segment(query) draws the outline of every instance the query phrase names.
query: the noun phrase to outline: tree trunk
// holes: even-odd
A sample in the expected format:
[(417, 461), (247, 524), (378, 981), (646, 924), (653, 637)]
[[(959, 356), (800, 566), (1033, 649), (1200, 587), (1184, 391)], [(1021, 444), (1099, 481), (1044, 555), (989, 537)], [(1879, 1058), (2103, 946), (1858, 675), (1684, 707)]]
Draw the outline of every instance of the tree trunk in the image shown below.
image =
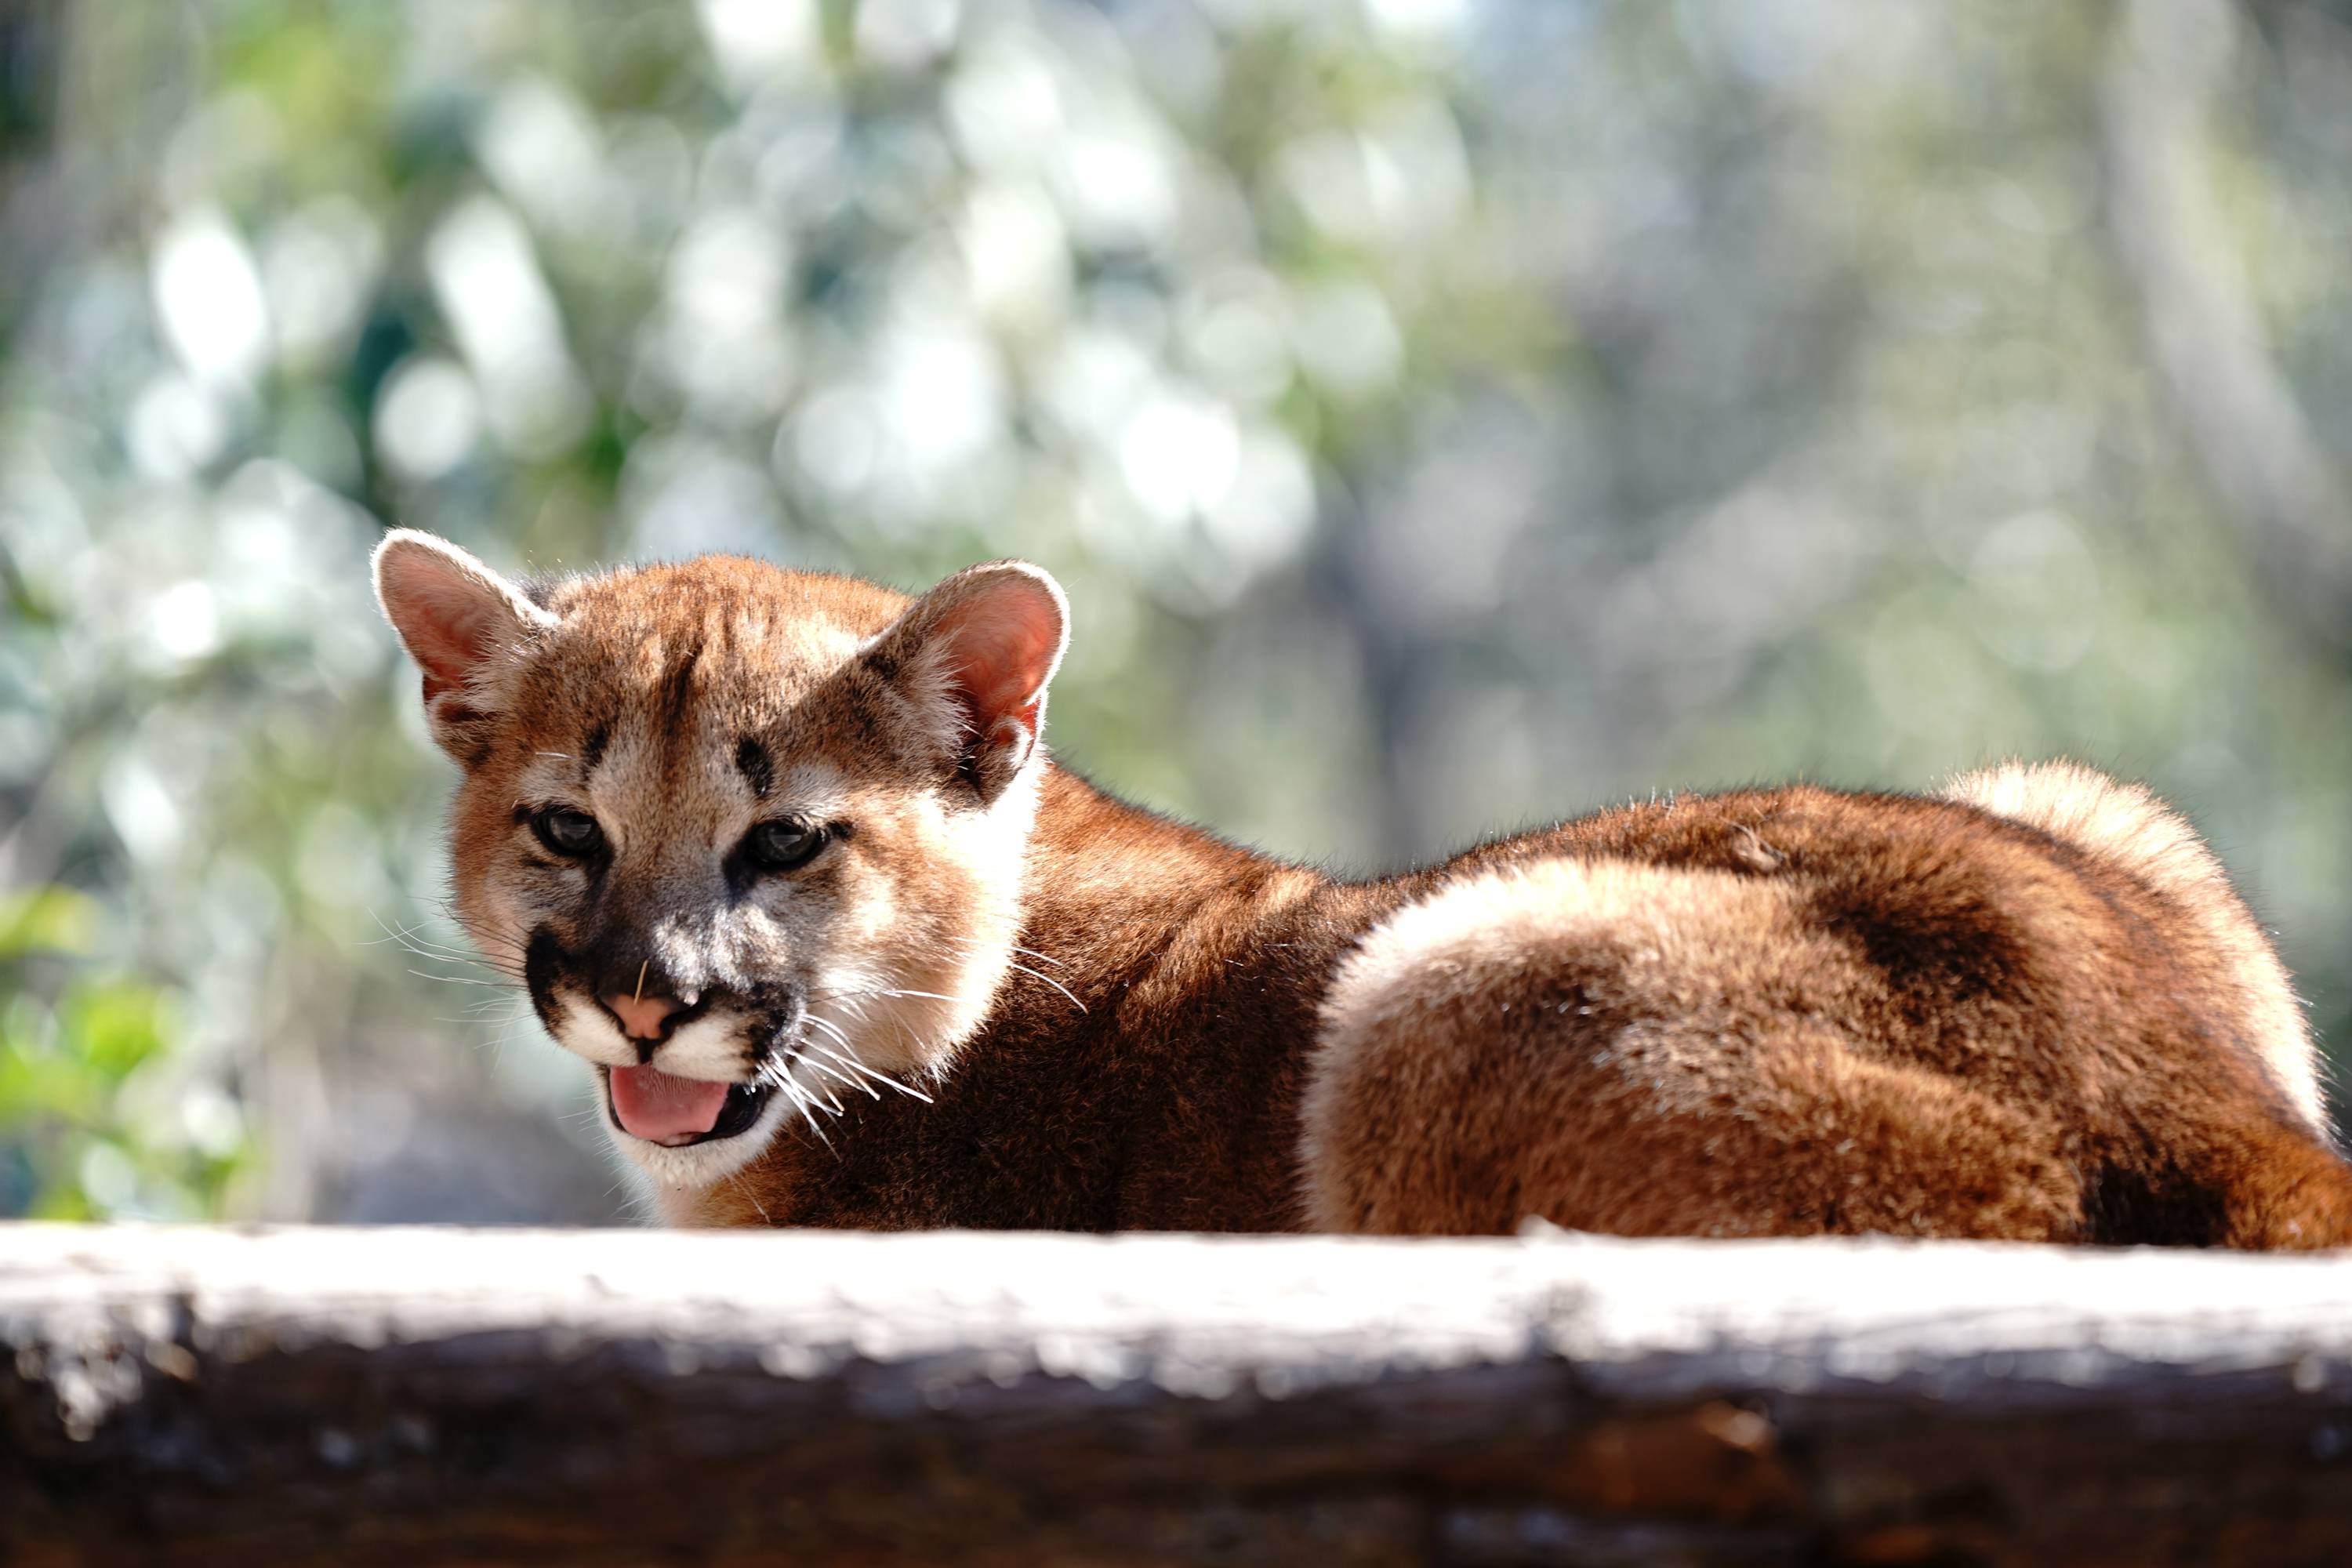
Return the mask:
[(2333, 1259), (1882, 1243), (1651, 1243), (1552, 1236), (1512, 1242), (1011, 1236), (0, 1227), (0, 1558), (11, 1563), (1056, 1563), (2352, 1562), (2352, 1268)]

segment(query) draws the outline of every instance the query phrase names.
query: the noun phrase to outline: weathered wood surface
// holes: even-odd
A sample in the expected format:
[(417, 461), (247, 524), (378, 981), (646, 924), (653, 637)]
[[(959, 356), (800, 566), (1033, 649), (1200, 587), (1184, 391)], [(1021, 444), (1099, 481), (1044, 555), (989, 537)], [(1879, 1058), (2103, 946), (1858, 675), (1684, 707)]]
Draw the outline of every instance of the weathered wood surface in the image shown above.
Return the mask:
[(0, 1226), (0, 1560), (13, 1563), (2352, 1563), (2352, 1260), (1862, 1243), (1367, 1242), (1234, 1238), (73, 1228)]

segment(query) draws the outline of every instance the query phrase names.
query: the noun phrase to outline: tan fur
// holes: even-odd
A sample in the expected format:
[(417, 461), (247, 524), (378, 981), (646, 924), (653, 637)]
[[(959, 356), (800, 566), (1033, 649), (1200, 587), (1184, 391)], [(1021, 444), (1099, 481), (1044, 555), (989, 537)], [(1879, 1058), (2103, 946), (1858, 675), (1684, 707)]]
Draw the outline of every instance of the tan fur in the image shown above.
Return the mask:
[(2210, 962), (2211, 983), (2233, 989), (2232, 1010), (2244, 1020), (2246, 1039), (2266, 1062), (2284, 1092), (2315, 1131), (2326, 1126), (2319, 1056), (2286, 971), (2216, 858), (2189, 825), (2141, 785), (2122, 783), (2074, 763), (2055, 761), (2032, 764), (2014, 763), (1956, 778), (1939, 795), (2025, 824), (2074, 844), (2152, 889), (2197, 928)]
[[(916, 601), (849, 580), (719, 558), (562, 581), (526, 596), (448, 545), (403, 533), (380, 552), (385, 607), (425, 667), (436, 737), (467, 766), (454, 816), (458, 907), (483, 949), (529, 984), (553, 1034), (590, 1062), (776, 1089), (748, 1129), (675, 1149), (614, 1136), (675, 1223), (1502, 1232), (1529, 1216), (1622, 1234), (1782, 1235), (1858, 1233), (2307, 1247), (2352, 1240), (2352, 1179), (2326, 1141), (2315, 1054), (2281, 966), (2209, 850), (2146, 792), (2070, 764), (2004, 767), (1955, 781), (1939, 798), (1850, 795), (1801, 786), (1632, 806), (1488, 844), (1429, 870), (1358, 884), (1267, 859), (1109, 799), (1045, 758), (1043, 704), (1066, 618), (1050, 578), (1017, 563), (974, 569)], [(640, 962), (691, 1007), (660, 1040), (625, 1037), (604, 1001)], [(745, 875), (747, 834), (781, 815), (837, 830), (805, 868)], [(551, 866), (533, 814), (557, 805), (591, 813), (607, 840), (600, 859)]]

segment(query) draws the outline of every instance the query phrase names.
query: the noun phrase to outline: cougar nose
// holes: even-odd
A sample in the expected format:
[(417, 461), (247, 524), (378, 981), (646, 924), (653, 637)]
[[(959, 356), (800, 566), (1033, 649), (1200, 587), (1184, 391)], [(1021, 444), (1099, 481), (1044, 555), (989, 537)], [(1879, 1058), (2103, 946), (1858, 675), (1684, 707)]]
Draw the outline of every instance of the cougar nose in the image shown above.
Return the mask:
[(626, 1035), (633, 1037), (651, 1039), (659, 1037), (663, 1022), (668, 1016), (681, 1009), (680, 1002), (666, 996), (653, 995), (633, 996), (625, 993), (616, 993), (604, 997), (605, 1004), (619, 1019)]

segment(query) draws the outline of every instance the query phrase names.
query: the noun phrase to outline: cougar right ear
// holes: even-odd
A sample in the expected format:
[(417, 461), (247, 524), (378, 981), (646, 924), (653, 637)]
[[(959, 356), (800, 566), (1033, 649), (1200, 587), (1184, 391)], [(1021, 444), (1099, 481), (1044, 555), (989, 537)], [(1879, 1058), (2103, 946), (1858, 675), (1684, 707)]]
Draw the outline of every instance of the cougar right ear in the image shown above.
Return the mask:
[(876, 638), (865, 654), (869, 666), (897, 685), (925, 715), (934, 742), (984, 805), (992, 804), (1034, 754), (1043, 732), (1046, 689), (1067, 645), (1068, 607), (1063, 592), (1049, 573), (1026, 562), (1001, 561), (968, 569), (939, 584)]
[(516, 585), (459, 547), (425, 532), (403, 529), (391, 531), (375, 550), (373, 565), (377, 597), (386, 617), (422, 672), (424, 701), (436, 742), (464, 763), (474, 753), (473, 737), (487, 711), (485, 674), (494, 657), (556, 623), (556, 617), (534, 603)]

